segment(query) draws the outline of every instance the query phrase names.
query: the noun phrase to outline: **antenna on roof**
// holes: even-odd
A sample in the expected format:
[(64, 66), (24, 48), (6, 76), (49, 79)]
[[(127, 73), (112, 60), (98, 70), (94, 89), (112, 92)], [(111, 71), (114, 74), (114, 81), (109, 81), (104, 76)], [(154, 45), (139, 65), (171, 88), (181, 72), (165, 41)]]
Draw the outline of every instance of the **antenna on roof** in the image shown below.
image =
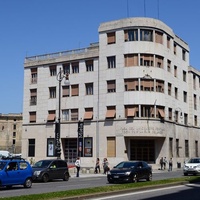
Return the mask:
[(158, 14), (158, 20), (159, 18), (159, 0), (157, 0), (157, 4)]
[(146, 1), (144, 0), (144, 15), (146, 18)]
[(128, 0), (127, 1), (127, 17), (129, 17), (129, 7)]

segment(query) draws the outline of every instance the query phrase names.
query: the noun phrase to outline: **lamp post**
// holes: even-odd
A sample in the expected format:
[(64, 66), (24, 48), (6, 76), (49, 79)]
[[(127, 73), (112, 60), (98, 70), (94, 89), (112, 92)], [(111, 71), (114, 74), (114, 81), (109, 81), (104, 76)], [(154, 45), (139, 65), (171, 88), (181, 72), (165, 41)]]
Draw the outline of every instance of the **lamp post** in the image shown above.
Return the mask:
[(61, 151), (60, 134), (60, 126), (61, 110), (61, 83), (64, 78), (67, 80), (68, 80), (68, 73), (66, 74), (65, 75), (61, 69), (60, 67), (58, 74), (57, 75), (57, 79), (59, 82), (59, 94), (58, 96), (59, 100), (58, 105), (59, 103), (58, 108), (58, 120), (55, 124), (55, 157), (56, 155), (59, 160), (61, 156)]

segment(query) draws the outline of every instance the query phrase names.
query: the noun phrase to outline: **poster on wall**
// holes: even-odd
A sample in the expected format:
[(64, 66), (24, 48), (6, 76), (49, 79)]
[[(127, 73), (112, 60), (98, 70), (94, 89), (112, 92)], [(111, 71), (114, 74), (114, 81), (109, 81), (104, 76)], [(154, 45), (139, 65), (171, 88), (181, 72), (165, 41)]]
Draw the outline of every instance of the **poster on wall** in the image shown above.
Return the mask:
[(86, 137), (88, 138), (84, 138), (84, 157), (92, 157), (92, 138), (90, 137)]
[(50, 138), (51, 139), (47, 139), (47, 156), (49, 157), (54, 156), (54, 139)]

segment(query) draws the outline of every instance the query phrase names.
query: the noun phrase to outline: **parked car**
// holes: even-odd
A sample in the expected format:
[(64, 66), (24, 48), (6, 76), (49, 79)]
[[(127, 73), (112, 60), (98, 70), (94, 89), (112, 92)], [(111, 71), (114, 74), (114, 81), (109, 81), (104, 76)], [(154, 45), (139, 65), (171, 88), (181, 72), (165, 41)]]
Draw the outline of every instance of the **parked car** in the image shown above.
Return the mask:
[(10, 188), (14, 185), (22, 185), (26, 188), (31, 188), (32, 184), (32, 169), (29, 163), (23, 159), (14, 158), (9, 157), (7, 158), (5, 157), (0, 160), (0, 186), (7, 186), (5, 187)]
[(107, 175), (107, 179), (109, 183), (120, 182), (136, 182), (140, 180), (141, 179), (146, 179), (147, 181), (151, 181), (152, 179), (152, 167), (149, 165), (144, 161), (124, 161), (122, 162), (121, 162), (117, 165), (111, 170), (109, 171)]
[(183, 170), (183, 174), (186, 176), (189, 174), (195, 175), (200, 174), (200, 157), (195, 157), (197, 158), (192, 158), (187, 162), (184, 164)]
[(69, 174), (67, 162), (63, 160), (59, 159), (51, 159), (47, 160), (41, 160), (37, 162), (32, 166), (33, 174), (33, 180), (47, 182), (54, 179), (63, 179), (64, 181), (68, 181), (70, 176)]
[(0, 150), (0, 158), (5, 157), (9, 157), (11, 155), (9, 151), (4, 150)]

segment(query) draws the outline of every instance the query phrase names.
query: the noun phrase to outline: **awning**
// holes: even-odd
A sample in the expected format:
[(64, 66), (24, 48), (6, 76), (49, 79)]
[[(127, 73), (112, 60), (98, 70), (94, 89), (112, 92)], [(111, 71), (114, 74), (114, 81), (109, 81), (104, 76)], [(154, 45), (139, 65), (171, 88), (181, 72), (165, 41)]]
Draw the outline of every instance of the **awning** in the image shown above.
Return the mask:
[(86, 111), (84, 115), (84, 119), (92, 119), (93, 117), (93, 111)]
[(116, 113), (116, 110), (107, 110), (106, 114), (106, 118), (114, 118)]
[(47, 120), (48, 121), (55, 121), (55, 113), (49, 113)]
[(162, 118), (166, 117), (165, 116), (165, 114), (163, 110), (159, 109), (158, 110), (158, 111)]
[(134, 117), (135, 115), (136, 108), (127, 108), (127, 117)]

